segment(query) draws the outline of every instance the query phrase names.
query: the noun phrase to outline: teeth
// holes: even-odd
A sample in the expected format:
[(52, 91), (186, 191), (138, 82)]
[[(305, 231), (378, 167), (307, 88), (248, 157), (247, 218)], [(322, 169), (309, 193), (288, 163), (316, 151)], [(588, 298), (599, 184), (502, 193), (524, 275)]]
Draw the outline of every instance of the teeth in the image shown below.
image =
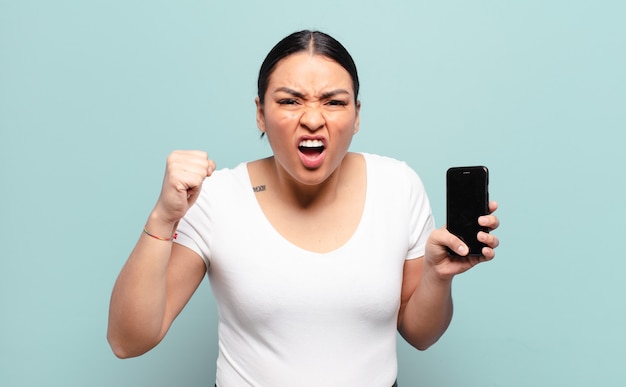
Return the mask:
[(298, 145), (301, 147), (313, 148), (316, 147), (322, 147), (324, 146), (322, 141), (318, 140), (304, 140)]

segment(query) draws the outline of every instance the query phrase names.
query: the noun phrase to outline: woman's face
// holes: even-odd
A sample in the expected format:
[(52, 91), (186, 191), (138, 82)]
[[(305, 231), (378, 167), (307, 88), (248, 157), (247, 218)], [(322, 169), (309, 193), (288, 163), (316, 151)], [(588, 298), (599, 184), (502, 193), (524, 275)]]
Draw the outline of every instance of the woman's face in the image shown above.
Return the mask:
[(257, 124), (260, 130), (265, 133), (272, 148), (279, 172), (286, 171), (291, 179), (306, 185), (315, 185), (324, 182), (340, 165), (347, 152), (353, 136), (359, 129), (359, 105), (355, 101), (352, 80), (348, 72), (339, 64), (325, 56), (313, 55), (307, 52), (299, 52), (282, 59), (276, 66), (270, 77), (263, 105), (257, 97)]

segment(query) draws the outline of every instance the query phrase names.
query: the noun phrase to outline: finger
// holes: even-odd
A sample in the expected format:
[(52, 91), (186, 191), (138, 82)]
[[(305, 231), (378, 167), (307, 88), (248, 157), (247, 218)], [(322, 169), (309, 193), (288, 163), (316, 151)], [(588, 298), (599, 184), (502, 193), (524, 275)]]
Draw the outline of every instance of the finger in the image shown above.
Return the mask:
[(489, 204), (489, 210), (490, 214), (494, 212), (498, 209), (498, 203), (495, 201), (490, 201)]
[(175, 150), (170, 154), (174, 157), (189, 158), (208, 159), (208, 153), (204, 151), (200, 150)]
[(499, 240), (495, 235), (484, 232), (480, 231), (482, 232), (479, 232), (477, 237), (478, 241), (487, 245), (491, 248), (494, 249), (499, 246)]
[(495, 256), (495, 250), (491, 248), (487, 247), (483, 247), (482, 252), (481, 250), (482, 255), (481, 258), (481, 262), (491, 261)]
[(442, 246), (446, 250), (460, 256), (465, 256), (469, 253), (469, 249), (465, 243), (459, 238), (453, 234), (448, 231), (445, 226), (441, 228), (433, 231), (431, 235), (431, 243), (437, 246)]
[(478, 218), (478, 222), (480, 226), (488, 228), (490, 230), (494, 230), (499, 227), (500, 222), (499, 221), (498, 217), (494, 215), (485, 215)]
[(199, 169), (197, 172), (201, 174), (203, 177), (207, 177), (211, 176), (216, 169), (216, 165), (215, 161), (209, 158), (207, 153), (203, 151), (188, 151), (188, 155), (191, 162), (195, 163)]
[(208, 161), (208, 165), (206, 175), (207, 177), (212, 175), (212, 174), (216, 169), (216, 164), (213, 160), (209, 159)]
[(208, 154), (203, 151), (175, 151), (170, 154), (167, 161), (169, 169), (173, 171), (180, 171), (186, 173), (190, 173), (199, 175), (204, 178), (209, 176), (216, 170), (216, 165), (214, 161), (208, 158)]
[(199, 168), (198, 172), (202, 174), (203, 177), (207, 177), (211, 175), (215, 171), (216, 167), (216, 163), (210, 159), (207, 152), (201, 151), (188, 151), (189, 162), (194, 163)]

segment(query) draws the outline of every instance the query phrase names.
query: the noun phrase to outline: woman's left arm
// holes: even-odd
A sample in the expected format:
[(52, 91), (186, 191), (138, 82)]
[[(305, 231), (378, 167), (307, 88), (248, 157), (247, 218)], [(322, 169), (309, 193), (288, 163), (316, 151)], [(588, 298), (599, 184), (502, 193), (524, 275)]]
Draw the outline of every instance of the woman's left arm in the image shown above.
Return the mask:
[[(429, 237), (426, 248), (425, 255), (421, 258), (405, 261), (404, 268), (401, 298), (401, 304), (398, 317), (398, 329), (405, 340), (418, 349), (425, 350), (436, 342), (441, 337), (448, 327), (452, 317), (453, 310), (451, 286), (453, 277), (468, 270), (479, 263), (491, 260), (495, 255), (494, 249), (499, 245), (499, 239), (491, 233), (479, 232), (477, 239), (487, 245), (483, 249), (481, 256), (472, 256), (466, 257), (468, 250), (467, 246), (458, 238), (449, 232), (444, 227), (433, 231)], [(495, 230), (499, 225), (499, 219), (492, 214), (497, 208), (497, 203), (492, 201), (489, 205), (491, 215), (486, 215), (479, 218), (479, 224), (491, 230)], [(454, 251), (461, 257), (455, 257), (449, 254), (447, 249)]]

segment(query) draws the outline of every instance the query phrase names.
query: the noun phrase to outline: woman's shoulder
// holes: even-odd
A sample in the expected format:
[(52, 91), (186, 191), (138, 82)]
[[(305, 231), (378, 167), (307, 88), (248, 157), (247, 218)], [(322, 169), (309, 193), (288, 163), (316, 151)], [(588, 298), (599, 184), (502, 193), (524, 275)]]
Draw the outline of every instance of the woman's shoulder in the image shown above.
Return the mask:
[(382, 170), (385, 172), (391, 172), (396, 171), (402, 173), (406, 173), (407, 170), (412, 170), (405, 161), (400, 160), (392, 157), (383, 155), (368, 153), (360, 153), (364, 158), (369, 169)]
[(217, 169), (209, 176), (205, 178), (202, 189), (203, 191), (220, 190), (230, 190), (233, 186), (244, 185), (248, 180), (247, 163), (243, 162), (233, 167), (225, 167)]
[(381, 184), (397, 188), (402, 186), (404, 190), (410, 186), (421, 188), (423, 184), (417, 172), (406, 162), (392, 157), (382, 155), (367, 153), (361, 153), (366, 161), (368, 178)]

